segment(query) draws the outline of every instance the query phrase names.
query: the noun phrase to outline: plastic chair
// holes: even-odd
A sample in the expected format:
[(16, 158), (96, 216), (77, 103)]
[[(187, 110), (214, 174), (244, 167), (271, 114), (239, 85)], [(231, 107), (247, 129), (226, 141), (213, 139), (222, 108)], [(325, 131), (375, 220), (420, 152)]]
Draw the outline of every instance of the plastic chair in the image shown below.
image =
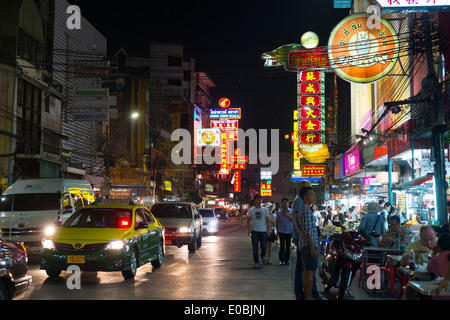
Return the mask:
[(389, 279), (391, 287), (391, 294), (394, 295), (395, 291), (395, 279), (397, 268), (398, 267), (380, 267), (380, 271), (389, 272)]

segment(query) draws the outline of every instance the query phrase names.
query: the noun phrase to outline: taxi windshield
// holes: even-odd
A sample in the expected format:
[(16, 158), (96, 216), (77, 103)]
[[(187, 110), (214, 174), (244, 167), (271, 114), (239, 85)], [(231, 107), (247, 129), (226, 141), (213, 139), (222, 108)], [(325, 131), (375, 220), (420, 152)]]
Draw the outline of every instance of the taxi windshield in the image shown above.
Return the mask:
[(125, 226), (131, 226), (132, 209), (102, 208), (84, 208), (79, 210), (69, 217), (64, 223), (61, 227), (84, 228), (122, 228)]

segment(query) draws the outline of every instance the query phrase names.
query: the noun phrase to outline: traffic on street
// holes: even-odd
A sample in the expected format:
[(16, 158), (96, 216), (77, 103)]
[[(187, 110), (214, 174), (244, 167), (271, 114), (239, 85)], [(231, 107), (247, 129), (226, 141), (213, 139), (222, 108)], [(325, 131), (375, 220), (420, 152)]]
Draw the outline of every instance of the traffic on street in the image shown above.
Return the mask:
[[(27, 301), (60, 300), (138, 300), (183, 301), (181, 315), (236, 316), (285, 316), (283, 307), (267, 301), (449, 300), (450, 257), (450, 0), (423, 0), (243, 1), (0, 0), (0, 300)], [(245, 303), (200, 306), (192, 301), (237, 301)]]

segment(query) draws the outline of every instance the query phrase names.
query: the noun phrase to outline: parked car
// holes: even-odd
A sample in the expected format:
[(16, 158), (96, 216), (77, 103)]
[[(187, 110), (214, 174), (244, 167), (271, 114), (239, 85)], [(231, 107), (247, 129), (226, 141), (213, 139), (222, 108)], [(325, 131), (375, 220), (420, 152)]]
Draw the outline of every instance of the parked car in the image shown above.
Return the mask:
[(209, 233), (217, 233), (218, 231), (218, 220), (213, 210), (209, 208), (200, 208), (199, 210), (201, 217), (202, 215), (203, 223), (203, 230), (205, 230)]
[(0, 234), (0, 300), (11, 300), (18, 294), (31, 286), (32, 277), (27, 274), (28, 270), (28, 259), (24, 244), (17, 242), (11, 242), (3, 241)]
[(200, 248), (202, 244), (202, 218), (195, 204), (187, 202), (160, 202), (155, 204), (151, 207), (151, 211), (156, 218), (165, 226), (165, 234), (166, 244), (171, 245), (176, 245), (181, 248), (184, 245), (188, 245), (189, 252), (194, 252)]
[(121, 271), (124, 278), (134, 278), (139, 267), (149, 262), (156, 268), (162, 266), (165, 249), (164, 227), (150, 212), (146, 207), (134, 205), (114, 204), (107, 204), (97, 205), (93, 204), (77, 211), (63, 223), (61, 227), (57, 228), (52, 236), (43, 240), (40, 269), (44, 269), (49, 277), (56, 277), (70, 265), (78, 265), (82, 271)]

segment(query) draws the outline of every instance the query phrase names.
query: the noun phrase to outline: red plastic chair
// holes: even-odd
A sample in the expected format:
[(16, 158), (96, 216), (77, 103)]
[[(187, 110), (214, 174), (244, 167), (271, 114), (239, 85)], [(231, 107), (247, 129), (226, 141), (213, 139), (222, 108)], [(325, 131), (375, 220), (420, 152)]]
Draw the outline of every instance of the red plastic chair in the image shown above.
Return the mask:
[(380, 270), (382, 271), (389, 272), (389, 277), (391, 288), (391, 294), (394, 295), (395, 291), (395, 279), (397, 268), (396, 266), (392, 267), (381, 267)]

